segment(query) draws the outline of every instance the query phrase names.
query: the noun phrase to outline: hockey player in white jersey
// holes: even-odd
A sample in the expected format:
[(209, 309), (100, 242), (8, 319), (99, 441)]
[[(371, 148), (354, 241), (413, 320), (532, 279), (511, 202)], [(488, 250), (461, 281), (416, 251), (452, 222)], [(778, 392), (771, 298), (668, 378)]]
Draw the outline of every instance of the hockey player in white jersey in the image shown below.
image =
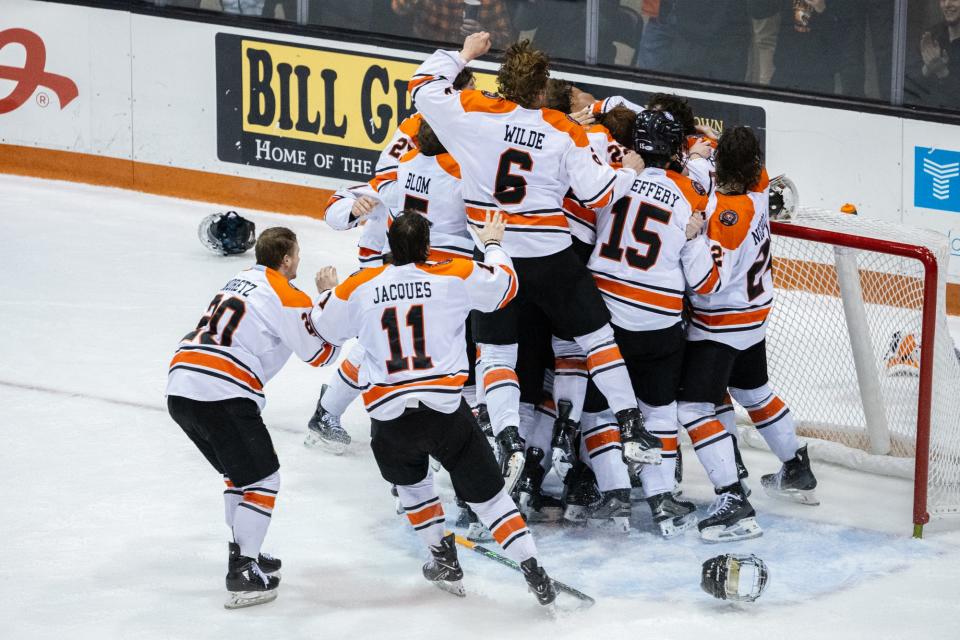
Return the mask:
[(363, 367), (370, 385), (362, 397), (373, 422), (371, 445), (383, 478), (395, 486), (410, 523), (433, 556), (423, 568), (424, 576), (439, 587), (461, 596), (465, 594), (453, 535), (444, 535), (444, 514), (429, 468), (428, 456), (434, 456), (450, 474), (455, 489), (488, 527), (508, 557), (519, 563), (528, 585), (542, 605), (551, 603), (556, 596), (553, 585), (538, 561), (533, 538), (507, 492), (491, 449), (460, 393), (467, 378), (464, 327), (471, 308), (490, 312), (511, 303), (519, 286), (509, 258), (498, 245), (503, 232), (503, 219), (490, 215), (477, 237), (484, 248), (486, 264), (458, 258), (438, 263), (427, 262), (430, 237), (428, 218), (409, 211), (395, 219), (388, 236), (393, 261), (386, 266), (358, 271), (320, 300), (323, 310), (316, 324), (318, 333), (337, 345), (357, 335), (366, 352)]
[(651, 462), (659, 460), (659, 441), (646, 432), (602, 301), (585, 268), (573, 254), (568, 226), (562, 210), (563, 197), (571, 187), (586, 207), (601, 207), (628, 189), (636, 174), (630, 169), (614, 171), (591, 152), (584, 130), (560, 112), (541, 108), (548, 75), (546, 57), (522, 42), (511, 47), (498, 74), (500, 97), (473, 91), (456, 92), (449, 82), (467, 63), (489, 51), (489, 34), (482, 32), (467, 37), (462, 52), (437, 51), (420, 66), (408, 86), (415, 106), (430, 122), (443, 144), (460, 163), (464, 198), (471, 224), (481, 224), (489, 211), (505, 211), (507, 228), (503, 241), (505, 250), (513, 258), (522, 286), (521, 300), (502, 311), (476, 316), (474, 337), (480, 346), (487, 405), (502, 454), (505, 475), (512, 489), (522, 467), (525, 447), (518, 433), (520, 386), (516, 377), (517, 343), (526, 308), (536, 308), (547, 315), (554, 333), (575, 339), (587, 354), (588, 367), (616, 414), (624, 442), (625, 458)]
[(182, 339), (170, 364), (166, 391), (168, 412), (223, 478), (226, 523), (231, 530), (226, 586), (229, 593), (227, 608), (251, 606), (276, 599), (280, 561), (260, 552), (280, 486), (279, 462), (260, 412), (265, 404), (264, 387), (293, 353), (312, 366), (322, 366), (334, 360), (338, 347), (321, 339), (314, 328), (314, 305), (309, 296), (292, 286), (299, 262), (299, 249), (294, 232), (277, 226), (262, 232), (255, 246), (257, 265), (239, 273), (220, 289), (197, 326)]

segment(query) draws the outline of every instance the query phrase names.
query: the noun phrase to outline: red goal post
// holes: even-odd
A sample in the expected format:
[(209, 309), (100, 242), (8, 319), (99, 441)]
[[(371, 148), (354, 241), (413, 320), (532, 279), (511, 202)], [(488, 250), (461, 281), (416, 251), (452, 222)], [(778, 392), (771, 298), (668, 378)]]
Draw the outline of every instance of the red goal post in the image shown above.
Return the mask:
[[(771, 382), (796, 416), (798, 434), (809, 442), (811, 457), (872, 472), (914, 479), (913, 534), (919, 536), (932, 514), (960, 513), (960, 371), (946, 324), (945, 300), (946, 238), (941, 235), (862, 217), (806, 210), (791, 222), (772, 222), (775, 299), (767, 337)], [(749, 428), (742, 438), (749, 444), (762, 446), (762, 440)]]

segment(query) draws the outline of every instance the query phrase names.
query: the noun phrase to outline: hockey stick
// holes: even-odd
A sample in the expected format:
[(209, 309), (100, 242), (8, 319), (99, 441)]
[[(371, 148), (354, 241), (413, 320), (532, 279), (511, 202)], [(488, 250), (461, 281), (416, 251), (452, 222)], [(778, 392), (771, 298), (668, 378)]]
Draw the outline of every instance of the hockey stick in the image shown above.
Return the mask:
[[(479, 554), (519, 572), (523, 571), (517, 562), (505, 557), (494, 551), (473, 542), (456, 533), (455, 538), (456, 543)], [(595, 599), (588, 595), (561, 582), (551, 578), (551, 580), (557, 590), (564, 592), (574, 597), (584, 603), (586, 607), (591, 607), (596, 603)], [(448, 536), (451, 532), (445, 532)]]

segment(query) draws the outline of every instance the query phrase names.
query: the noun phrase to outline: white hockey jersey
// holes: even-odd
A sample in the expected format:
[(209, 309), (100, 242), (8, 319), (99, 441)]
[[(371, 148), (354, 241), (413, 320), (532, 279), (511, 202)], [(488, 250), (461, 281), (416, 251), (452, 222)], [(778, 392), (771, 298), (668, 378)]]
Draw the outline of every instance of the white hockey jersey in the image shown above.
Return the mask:
[(401, 157), (411, 150), (417, 148), (417, 137), (423, 117), (418, 113), (414, 113), (399, 124), (390, 141), (381, 152), (375, 168), (375, 174), (378, 174), (395, 170)]
[(614, 199), (615, 189), (622, 196), (635, 178), (635, 172), (624, 169), (614, 171), (592, 152), (584, 129), (559, 111), (547, 109), (526, 109), (501, 97), (474, 90), (454, 91), (452, 81), (465, 64), (457, 52), (437, 51), (420, 66), (409, 84), (412, 99), (446, 148), (460, 163), (463, 180), (463, 193), (470, 222), (480, 226), (489, 210), (504, 210), (507, 226), (502, 246), (513, 257), (537, 257), (556, 253), (571, 245), (569, 229), (562, 207), (564, 195), (571, 187), (585, 207), (601, 207)]
[[(596, 223), (598, 210), (587, 207), (582, 204), (571, 189), (566, 195), (563, 202), (563, 208), (573, 237), (582, 242), (589, 245), (595, 244), (596, 236)], [(599, 124), (595, 124), (585, 128), (591, 148), (597, 156), (606, 161), (613, 169), (621, 169), (623, 156), (627, 150), (614, 139), (607, 128)], [(602, 208), (604, 210), (612, 206), (609, 204)]]
[(293, 353), (312, 366), (322, 366), (335, 360), (338, 348), (319, 337), (313, 325), (316, 310), (309, 296), (296, 288), (277, 271), (258, 265), (239, 273), (221, 288), (195, 329), (183, 338), (169, 366), (166, 394), (202, 401), (212, 401), (239, 397), (253, 399), (262, 410), (265, 403), (264, 386), (282, 367)]
[(714, 340), (742, 351), (764, 339), (768, 317), (773, 299), (773, 285), (771, 269), (770, 230), (768, 211), (768, 193), (765, 189), (741, 195), (712, 194), (707, 207), (708, 217), (706, 232), (715, 259), (720, 269), (722, 285), (718, 292), (707, 295), (692, 294), (690, 298), (691, 314), (687, 334), (688, 340)]
[(370, 416), (381, 421), (396, 418), (408, 407), (421, 403), (442, 413), (454, 412), (461, 402), (461, 390), (468, 377), (465, 334), (465, 321), (471, 309), (489, 312), (505, 307), (516, 295), (518, 284), (510, 259), (497, 245), (487, 247), (486, 264), (458, 258), (438, 263), (391, 265), (361, 270), (321, 298), (322, 311), (315, 325), (320, 336), (339, 346), (356, 335), (365, 352), (361, 367), (369, 384), (362, 396)]
[[(389, 209), (383, 203), (397, 179), (396, 164), (390, 169), (379, 173), (367, 183), (339, 189), (328, 199), (324, 219), (330, 227), (336, 230), (347, 230), (362, 224), (361, 236), (358, 242), (358, 259), (361, 267), (376, 266), (382, 264), (382, 255), (385, 251), (385, 242)], [(352, 208), (356, 200), (363, 196), (369, 197), (381, 203), (362, 221), (352, 215)]]
[(693, 212), (705, 210), (708, 197), (685, 176), (658, 168), (646, 168), (638, 176), (629, 194), (598, 215), (598, 240), (588, 266), (611, 313), (613, 324), (632, 331), (647, 331), (667, 328), (680, 322), (686, 288), (704, 294), (715, 291), (720, 284), (720, 274), (711, 256), (710, 248), (702, 235), (687, 241), (685, 228)]
[(430, 260), (436, 262), (457, 257), (472, 258), (475, 243), (468, 227), (461, 187), (460, 167), (450, 154), (445, 153), (434, 156), (425, 156), (418, 148), (406, 153), (400, 160), (397, 170), (397, 182), (388, 191), (385, 201), (390, 211), (388, 225), (403, 210), (416, 211), (425, 215), (430, 222)]

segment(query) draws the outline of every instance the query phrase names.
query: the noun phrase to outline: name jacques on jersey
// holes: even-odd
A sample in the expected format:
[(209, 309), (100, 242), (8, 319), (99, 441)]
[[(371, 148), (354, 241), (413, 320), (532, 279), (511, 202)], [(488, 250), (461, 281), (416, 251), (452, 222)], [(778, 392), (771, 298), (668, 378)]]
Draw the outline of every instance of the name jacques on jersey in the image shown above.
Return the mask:
[(667, 189), (656, 183), (638, 179), (633, 184), (630, 190), (635, 193), (661, 202), (672, 208), (680, 198), (680, 195)]
[(412, 283), (395, 283), (385, 286), (375, 287), (373, 304), (403, 300), (409, 300), (429, 298), (432, 297), (431, 284), (428, 282), (416, 282)]

